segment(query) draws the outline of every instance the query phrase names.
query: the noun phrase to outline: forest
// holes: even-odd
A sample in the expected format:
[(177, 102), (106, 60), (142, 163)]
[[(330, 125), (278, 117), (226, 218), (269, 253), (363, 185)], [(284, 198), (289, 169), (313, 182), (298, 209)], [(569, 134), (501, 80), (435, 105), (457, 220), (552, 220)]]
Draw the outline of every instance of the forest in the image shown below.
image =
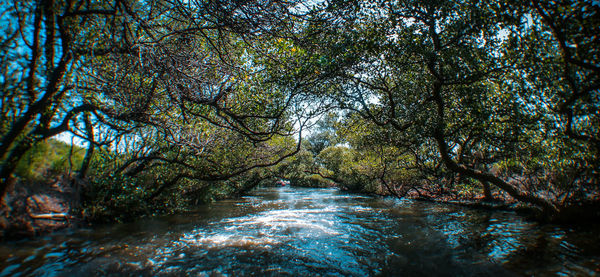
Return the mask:
[(75, 200), (68, 213), (87, 222), (129, 221), (142, 216), (173, 213), (201, 203), (243, 195), (253, 188), (288, 179), (293, 186), (335, 187), (354, 192), (429, 200), (516, 206), (532, 209), (541, 220), (560, 222), (600, 218), (600, 3), (590, 0), (541, 1), (489, 0), (378, 0), (277, 1), (189, 0), (67, 0), (23, 1), (11, 0), (0, 3), (0, 206), (0, 225), (9, 233), (21, 222), (18, 205), (33, 191), (57, 186), (68, 187)]

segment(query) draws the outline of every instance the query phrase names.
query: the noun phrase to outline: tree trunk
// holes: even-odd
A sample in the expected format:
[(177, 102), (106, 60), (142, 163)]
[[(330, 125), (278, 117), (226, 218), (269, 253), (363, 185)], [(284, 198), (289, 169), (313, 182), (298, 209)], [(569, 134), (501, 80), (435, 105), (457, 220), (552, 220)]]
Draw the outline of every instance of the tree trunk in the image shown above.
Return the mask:
[(491, 191), (490, 184), (487, 182), (482, 182), (484, 196), (484, 200), (487, 201), (493, 201), (494, 199), (491, 193)]
[(79, 177), (80, 179), (84, 179), (86, 175), (88, 169), (94, 152), (95, 147), (94, 142), (94, 132), (93, 127), (90, 120), (90, 116), (89, 112), (85, 112), (84, 115), (84, 121), (86, 128), (89, 144), (79, 172)]
[(427, 67), (434, 80), (432, 84), (431, 91), (432, 99), (436, 107), (436, 124), (432, 135), (436, 142), (439, 153), (443, 162), (449, 170), (477, 180), (483, 183), (490, 183), (503, 190), (516, 200), (534, 205), (540, 208), (545, 215), (552, 217), (559, 213), (559, 209), (552, 203), (546, 199), (535, 195), (520, 191), (518, 188), (490, 173), (474, 169), (458, 163), (450, 156), (448, 146), (445, 139), (445, 102), (442, 93), (444, 77), (438, 65), (437, 52), (441, 50), (441, 46), (440, 39), (436, 31), (436, 26), (433, 18), (429, 24), (429, 34), (433, 41), (435, 54), (428, 58)]
[(15, 171), (19, 162), (26, 152), (32, 147), (34, 143), (32, 139), (28, 138), (20, 141), (18, 145), (11, 151), (7, 158), (2, 161), (4, 164), (0, 170), (0, 198), (4, 199), (9, 191), (10, 189), (10, 184), (14, 184), (14, 178), (13, 174)]

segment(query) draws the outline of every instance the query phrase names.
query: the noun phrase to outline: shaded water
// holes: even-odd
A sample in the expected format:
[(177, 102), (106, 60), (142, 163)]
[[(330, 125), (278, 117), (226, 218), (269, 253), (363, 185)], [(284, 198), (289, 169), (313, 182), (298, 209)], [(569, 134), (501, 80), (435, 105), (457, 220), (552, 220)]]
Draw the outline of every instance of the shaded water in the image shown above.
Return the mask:
[(0, 276), (36, 275), (41, 276), (147, 275), (238, 276), (242, 275), (345, 276), (387, 275), (418, 276), (428, 275), (445, 276), (577, 275), (590, 276), (600, 273), (600, 228), (591, 226), (576, 229), (531, 223), (512, 213), (475, 210), (447, 205), (378, 198), (349, 194), (332, 189), (304, 189), (283, 187), (258, 189), (250, 196), (235, 200), (223, 201), (200, 207), (194, 212), (172, 216), (141, 220), (135, 223), (104, 226), (91, 229), (79, 229), (30, 240), (0, 244)]

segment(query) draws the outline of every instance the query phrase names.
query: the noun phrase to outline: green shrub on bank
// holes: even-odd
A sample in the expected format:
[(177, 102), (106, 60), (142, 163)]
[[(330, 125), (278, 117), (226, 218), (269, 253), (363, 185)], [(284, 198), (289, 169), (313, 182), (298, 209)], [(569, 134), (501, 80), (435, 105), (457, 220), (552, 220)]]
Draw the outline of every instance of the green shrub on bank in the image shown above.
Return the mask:
[(25, 181), (32, 182), (41, 182), (54, 177), (63, 173), (75, 172), (79, 169), (85, 154), (85, 149), (77, 146), (68, 144), (54, 139), (50, 139), (34, 145), (23, 157), (19, 162), (15, 173), (17, 177)]
[(102, 178), (93, 178), (88, 184), (84, 193), (84, 201), (82, 207), (82, 213), (85, 219), (92, 222), (96, 222), (127, 221), (139, 216), (151, 214), (154, 208), (149, 201), (146, 201), (149, 195), (144, 189), (140, 179), (118, 175), (116, 176), (109, 176)]
[(316, 174), (302, 174), (304, 175), (296, 176), (294, 177), (289, 179), (292, 186), (309, 187), (319, 188), (330, 187), (334, 185), (335, 184), (331, 181), (326, 179)]

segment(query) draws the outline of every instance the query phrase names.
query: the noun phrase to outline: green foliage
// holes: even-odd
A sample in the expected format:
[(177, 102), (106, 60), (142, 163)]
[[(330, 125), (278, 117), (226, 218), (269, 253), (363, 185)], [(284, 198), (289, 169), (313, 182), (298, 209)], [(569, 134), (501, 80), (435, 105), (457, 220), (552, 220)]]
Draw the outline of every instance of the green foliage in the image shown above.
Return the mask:
[(435, 182), (441, 187), (458, 185), (461, 191), (480, 189), (481, 182), (491, 181), (517, 199), (555, 211), (570, 201), (577, 202), (598, 193), (600, 181), (598, 95), (599, 78), (597, 38), (591, 30), (600, 26), (597, 7), (589, 2), (518, 2), (457, 0), (453, 1), (411, 1), (377, 2), (359, 1), (317, 13), (323, 21), (316, 21), (306, 32), (314, 36), (313, 43), (304, 43), (307, 67), (318, 73), (322, 87), (314, 93), (319, 96), (326, 95), (348, 111), (348, 119), (339, 130), (350, 148), (346, 149), (326, 149), (319, 154), (325, 167), (350, 184), (365, 167), (372, 170), (365, 175), (396, 187), (417, 186)]
[(338, 122), (338, 115), (333, 112), (328, 113), (316, 123), (316, 126), (311, 129), (311, 134), (306, 139), (307, 143), (306, 146), (307, 150), (313, 153), (313, 155), (318, 155), (321, 151), (327, 147), (337, 145), (340, 141), (340, 137), (336, 133), (336, 129)]
[(101, 178), (95, 178), (86, 185), (84, 196), (84, 200), (81, 212), (85, 219), (92, 222), (96, 222), (129, 221), (138, 217), (159, 212), (165, 208), (164, 206), (153, 206), (151, 201), (147, 201), (148, 194), (144, 189), (144, 185), (140, 179), (117, 175), (114, 175)]
[(350, 191), (356, 191), (374, 193), (378, 191), (376, 172), (373, 162), (370, 158), (354, 150), (344, 146), (331, 146), (320, 152), (317, 158), (323, 165), (331, 179), (335, 180), (338, 185)]
[[(261, 163), (266, 163), (275, 158), (271, 156), (272, 151), (289, 151), (295, 142), (281, 136), (260, 144), (259, 151), (250, 152), (249, 142), (234, 134), (221, 133), (220, 143), (205, 147), (205, 153), (187, 157), (185, 162), (170, 163), (182, 154), (182, 149), (169, 149), (161, 155), (160, 159), (136, 160), (136, 156), (122, 154), (104, 149), (96, 152), (89, 173), (89, 184), (84, 189), (84, 201), (82, 210), (83, 216), (92, 222), (127, 221), (140, 216), (162, 213), (171, 213), (187, 209), (191, 206), (240, 195), (272, 178), (267, 168), (259, 167), (243, 172), (245, 167)], [(221, 177), (231, 171), (235, 172), (228, 177)]]
[(85, 153), (85, 149), (77, 146), (73, 146), (57, 140), (51, 139), (37, 144), (29, 150), (28, 150), (18, 164), (16, 171), (16, 175), (28, 182), (37, 182), (53, 178), (60, 174), (74, 172), (79, 169)]
[[(397, 1), (336, 1), (315, 6), (304, 15), (292, 14), (295, 2), (264, 6), (259, 2), (216, 2), (211, 4), (155, 1), (117, 1), (114, 7), (102, 1), (72, 6), (62, 2), (24, 1), (0, 5), (2, 19), (7, 18), (2, 34), (0, 65), (4, 70), (0, 80), (0, 184), (4, 194), (13, 173), (26, 180), (40, 180), (57, 173), (77, 171), (83, 160), (84, 150), (47, 139), (70, 130), (96, 147), (90, 171), (84, 213), (93, 220), (111, 219), (126, 220), (142, 214), (177, 210), (193, 204), (240, 194), (253, 187), (281, 177), (301, 186), (328, 186), (335, 183), (350, 190), (404, 195), (409, 191), (430, 190), (472, 192), (488, 181), (520, 200), (551, 208), (586, 200), (600, 191), (600, 121), (598, 87), (600, 82), (598, 28), (598, 8), (589, 2), (452, 0), (448, 1), (401, 0)], [(300, 149), (292, 136), (314, 118), (321, 117)], [(35, 36), (30, 43), (23, 33)]]
[[(313, 153), (304, 149), (301, 150), (301, 151), (292, 157), (275, 166), (271, 169), (269, 174), (277, 178), (282, 179), (289, 180), (292, 186), (311, 187), (328, 187), (332, 185), (332, 182), (318, 175), (318, 171), (319, 167), (316, 163)], [(307, 143), (303, 144), (307, 146)]]

